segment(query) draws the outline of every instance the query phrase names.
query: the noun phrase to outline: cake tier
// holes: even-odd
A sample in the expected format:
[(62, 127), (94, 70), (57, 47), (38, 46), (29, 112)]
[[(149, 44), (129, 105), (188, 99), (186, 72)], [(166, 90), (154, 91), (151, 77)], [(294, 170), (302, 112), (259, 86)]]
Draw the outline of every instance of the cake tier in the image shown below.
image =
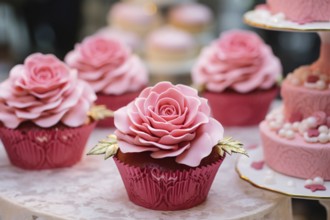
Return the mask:
[(295, 138), (291, 140), (279, 137), (276, 133), (270, 129), (264, 120), (260, 125), (260, 131), (261, 135), (265, 161), (270, 167), (278, 172), (291, 176), (301, 178), (308, 179), (316, 177), (321, 177), (325, 180), (330, 180), (330, 169), (328, 168), (330, 163), (330, 148), (329, 143), (325, 144), (313, 143), (306, 143), (301, 136), (295, 134)]
[(267, 3), (272, 13), (284, 13), (287, 19), (300, 23), (306, 23), (311, 22), (324, 21), (328, 22), (330, 19), (330, 0), (289, 0), (291, 1), (285, 0), (267, 0)]
[(321, 111), (325, 112), (329, 117), (330, 113), (330, 89), (321, 90), (311, 89), (301, 86), (295, 86), (289, 83), (287, 79), (282, 83), (281, 94), (282, 95), (285, 108), (285, 119), (292, 122), (292, 119), (301, 118), (306, 118), (312, 115), (314, 112)]

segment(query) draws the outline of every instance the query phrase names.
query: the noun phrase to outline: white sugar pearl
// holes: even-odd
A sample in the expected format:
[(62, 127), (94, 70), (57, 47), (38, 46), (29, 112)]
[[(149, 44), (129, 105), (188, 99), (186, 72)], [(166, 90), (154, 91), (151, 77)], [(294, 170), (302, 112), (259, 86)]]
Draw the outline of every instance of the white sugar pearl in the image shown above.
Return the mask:
[(328, 127), (324, 125), (323, 125), (319, 127), (318, 130), (320, 133), (327, 133), (328, 131)]
[(317, 121), (315, 117), (311, 117), (307, 118), (307, 125), (311, 128), (313, 128), (317, 126)]
[(328, 136), (326, 133), (320, 133), (318, 137), (318, 141), (321, 143), (327, 143), (329, 141)]
[(286, 135), (286, 130), (284, 129), (280, 129), (278, 133), (280, 137), (285, 137)]
[(285, 123), (283, 127), (285, 129), (291, 129), (292, 127), (291, 123)]
[(299, 130), (299, 133), (303, 134), (308, 128), (308, 126), (304, 123), (300, 123), (298, 130)]
[(313, 181), (311, 179), (307, 179), (305, 182), (305, 185), (309, 185), (313, 184)]
[(305, 141), (310, 143), (314, 143), (318, 142), (318, 137), (309, 137), (307, 132), (306, 132), (303, 134), (304, 138)]
[(300, 123), (298, 122), (294, 122), (292, 125), (292, 127), (294, 131), (298, 131)]
[(294, 77), (293, 76), (290, 80), (291, 84), (295, 86), (301, 85), (300, 84), (300, 80), (298, 78)]
[(315, 184), (318, 184), (323, 185), (324, 183), (324, 182), (323, 178), (319, 177), (315, 177), (313, 180), (314, 185)]
[(288, 139), (293, 139), (294, 137), (294, 132), (291, 130), (286, 130), (285, 133), (285, 137)]
[(280, 123), (276, 121), (271, 121), (269, 124), (270, 128), (276, 130), (280, 128), (281, 127), (281, 123)]
[(318, 80), (316, 83), (316, 88), (320, 90), (323, 90), (327, 87), (326, 83), (322, 80)]

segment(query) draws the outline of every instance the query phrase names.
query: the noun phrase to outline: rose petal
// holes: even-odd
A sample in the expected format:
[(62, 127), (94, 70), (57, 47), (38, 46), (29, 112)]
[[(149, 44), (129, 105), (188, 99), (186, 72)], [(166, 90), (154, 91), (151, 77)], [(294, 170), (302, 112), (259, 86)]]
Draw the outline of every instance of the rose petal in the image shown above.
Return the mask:
[(195, 133), (186, 133), (179, 136), (175, 136), (167, 135), (160, 138), (158, 142), (165, 145), (172, 145), (182, 143), (180, 142), (190, 141), (194, 139), (196, 135)]
[(134, 132), (137, 136), (143, 139), (150, 140), (148, 141), (158, 142), (159, 140), (159, 138), (152, 135), (146, 132), (140, 131), (131, 126), (130, 125), (130, 130)]
[(45, 128), (53, 126), (59, 122), (65, 113), (65, 111), (63, 111), (55, 114), (49, 115), (42, 117), (37, 118), (33, 120), (34, 123), (39, 126)]
[(151, 126), (157, 129), (165, 130), (170, 131), (172, 130), (181, 128), (181, 126), (179, 125), (174, 125), (167, 122), (159, 122), (150, 117), (146, 116), (148, 117), (146, 117), (150, 123)]
[(206, 124), (200, 127), (196, 137), (191, 143), (191, 147), (183, 153), (176, 158), (176, 162), (187, 165), (193, 167), (194, 167), (198, 166), (203, 158), (207, 156), (211, 153), (212, 149), (223, 137), (223, 128), (222, 126), (219, 122), (212, 118), (211, 117), (209, 123)]
[(155, 146), (159, 149), (160, 147), (160, 149), (169, 150), (178, 149), (178, 144), (169, 145), (165, 145), (160, 143), (147, 140), (141, 139), (143, 138), (138, 138), (138, 139), (142, 144), (150, 146)]
[(80, 126), (86, 121), (87, 117), (87, 113), (90, 108), (90, 103), (86, 100), (82, 98), (81, 98), (75, 107), (71, 108), (70, 109), (70, 110), (66, 112), (61, 121), (66, 125), (70, 127), (76, 127)]
[(186, 144), (177, 149), (178, 150), (166, 151), (164, 150), (156, 151), (150, 154), (151, 157), (157, 159), (169, 157), (175, 157), (179, 155), (191, 146), (189, 145), (191, 144), (187, 143)]
[(6, 127), (14, 129), (15, 128), (24, 120), (19, 118), (15, 115), (15, 113), (11, 111), (10, 110), (7, 106), (6, 106), (0, 102), (0, 120)]
[[(129, 133), (130, 131), (130, 122), (129, 117), (126, 116), (128, 115), (127, 108), (129, 108), (125, 106), (121, 108), (120, 108), (114, 112), (114, 122), (115, 126), (120, 132), (125, 133)], [(132, 102), (131, 104), (128, 105), (132, 105)]]

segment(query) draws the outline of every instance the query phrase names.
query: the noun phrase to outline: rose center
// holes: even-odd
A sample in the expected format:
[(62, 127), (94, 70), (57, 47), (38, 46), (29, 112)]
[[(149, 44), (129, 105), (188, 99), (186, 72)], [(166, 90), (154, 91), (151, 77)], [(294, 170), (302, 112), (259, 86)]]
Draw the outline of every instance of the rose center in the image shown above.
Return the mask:
[(169, 105), (165, 105), (161, 107), (160, 110), (160, 115), (165, 116), (171, 116), (176, 114), (176, 110), (174, 106)]
[(39, 69), (36, 73), (36, 79), (39, 81), (48, 81), (48, 80), (53, 78), (53, 72), (51, 71), (52, 70), (46, 67), (43, 67)]

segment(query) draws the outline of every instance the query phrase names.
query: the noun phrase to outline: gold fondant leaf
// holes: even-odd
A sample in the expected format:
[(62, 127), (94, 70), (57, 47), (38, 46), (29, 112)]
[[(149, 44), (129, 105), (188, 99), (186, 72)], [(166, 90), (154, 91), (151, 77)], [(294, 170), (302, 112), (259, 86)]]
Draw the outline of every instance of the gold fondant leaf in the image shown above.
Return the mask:
[(98, 155), (105, 154), (105, 159), (107, 159), (112, 156), (114, 156), (117, 152), (119, 148), (117, 143), (117, 139), (115, 135), (110, 135), (105, 139), (101, 140), (86, 154), (89, 155)]
[(101, 120), (108, 117), (113, 117), (114, 114), (112, 110), (107, 109), (105, 105), (95, 105), (89, 110), (88, 115), (90, 117), (94, 120)]
[(243, 144), (238, 141), (234, 140), (230, 137), (226, 137), (222, 139), (224, 140), (219, 141), (219, 142), (217, 145), (219, 154), (222, 156), (224, 156), (224, 152), (225, 152), (231, 155), (233, 153), (238, 153), (243, 154), (247, 156), (249, 156), (248, 155), (244, 148), (243, 149)]

